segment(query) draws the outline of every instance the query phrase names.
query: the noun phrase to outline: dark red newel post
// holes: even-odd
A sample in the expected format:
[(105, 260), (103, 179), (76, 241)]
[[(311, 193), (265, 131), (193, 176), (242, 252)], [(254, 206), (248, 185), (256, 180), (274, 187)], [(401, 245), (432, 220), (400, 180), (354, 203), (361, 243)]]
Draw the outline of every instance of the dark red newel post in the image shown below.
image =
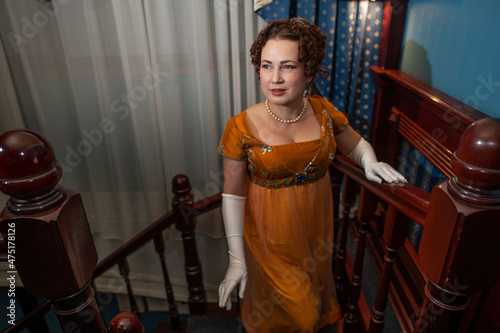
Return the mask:
[(431, 332), (442, 333), (471, 332), (462, 321), (464, 312), (469, 310), (470, 295), (474, 292), (490, 288), (497, 282), (500, 275), (500, 267), (495, 259), (500, 252), (500, 244), (498, 237), (500, 230), (500, 118), (484, 118), (470, 125), (464, 132), (460, 140), (458, 147), (451, 160), (451, 168), (457, 176), (434, 188), (431, 199), (419, 251), (420, 258), (429, 276), (429, 282), (426, 287), (426, 298), (413, 332)]
[(4, 133), (0, 137), (0, 190), (11, 197), (0, 214), (0, 229), (12, 258), (11, 275), (22, 280), (25, 289), (30, 294), (43, 296), (52, 301), (52, 310), (57, 316), (64, 332), (86, 332), (93, 333), (106, 332), (106, 328), (98, 309), (90, 283), (98, 258), (80, 194), (71, 190), (66, 190), (58, 184), (62, 174), (62, 167), (57, 161), (51, 146), (47, 140), (38, 133), (27, 130), (17, 130)]
[(196, 225), (195, 218), (197, 214), (196, 209), (193, 207), (194, 197), (191, 191), (191, 185), (188, 177), (182, 174), (177, 174), (172, 181), (172, 190), (175, 195), (172, 201), (173, 210), (175, 215), (175, 222), (176, 228), (181, 232), (183, 243), (185, 258), (185, 271), (189, 292), (189, 297), (188, 302), (190, 314), (195, 315), (201, 315), (206, 314), (206, 293), (204, 287), (203, 280), (202, 269), (197, 250), (195, 228)]

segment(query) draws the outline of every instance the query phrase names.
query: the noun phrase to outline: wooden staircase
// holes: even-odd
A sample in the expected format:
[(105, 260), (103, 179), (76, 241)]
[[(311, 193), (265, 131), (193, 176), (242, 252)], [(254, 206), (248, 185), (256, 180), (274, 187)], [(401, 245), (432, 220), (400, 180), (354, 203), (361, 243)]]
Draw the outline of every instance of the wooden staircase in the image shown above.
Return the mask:
[[(343, 156), (337, 156), (330, 169), (338, 239), (335, 255), (335, 284), (344, 314), (342, 332), (383, 332), (387, 303), (391, 301), (405, 332), (454, 333), (475, 333), (500, 330), (500, 320), (493, 314), (498, 310), (500, 266), (491, 264), (500, 249), (500, 243), (496, 239), (500, 233), (500, 166), (498, 158), (500, 151), (500, 119), (488, 118), (474, 122), (462, 115), (463, 123), (471, 125), (462, 127), (455, 154), (451, 155), (451, 170), (455, 176), (434, 188), (431, 195), (411, 185), (377, 184), (367, 181), (362, 171)], [(132, 239), (99, 263), (80, 194), (57, 184), (63, 172), (47, 140), (37, 133), (29, 130), (6, 132), (0, 138), (0, 190), (11, 197), (0, 216), (0, 258), (12, 262), (11, 270), (23, 281), (24, 287), (29, 294), (45, 296), (47, 300), (3, 332), (19, 332), (50, 309), (56, 314), (63, 330), (69, 332), (78, 328), (82, 332), (117, 332), (124, 327), (131, 327), (129, 332), (141, 332), (138, 308), (130, 281), (127, 257), (149, 242), (153, 242), (162, 269), (170, 316), (169, 322), (160, 324), (157, 331), (185, 332), (196, 331), (196, 320), (214, 320), (218, 318), (238, 318), (238, 311), (228, 313), (207, 301), (194, 233), (196, 216), (221, 207), (221, 193), (195, 203), (187, 176), (179, 175), (173, 178), (173, 208)], [(181, 232), (185, 257), (185, 271), (189, 294), (188, 300), (190, 320), (184, 323), (180, 320), (165, 261), (162, 232), (172, 224)], [(93, 280), (112, 267), (118, 267), (127, 287), (131, 312), (117, 315), (108, 329), (103, 321), (96, 302)], [(368, 249), (379, 269), (380, 281), (375, 302), (370, 312), (362, 293), (364, 252)], [(391, 125), (402, 135), (420, 134), (417, 121), (401, 117), (402, 105), (382, 109), (389, 112), (382, 127)], [(425, 228), (418, 254), (406, 242), (406, 229), (410, 218)], [(442, 108), (443, 102), (420, 87), (415, 93), (427, 103), (403, 104), (427, 108), (433, 103)], [(346, 239), (350, 232), (357, 240), (356, 257), (350, 258), (346, 250)], [(393, 145), (399, 141), (378, 136), (376, 141)], [(352, 221), (350, 211), (357, 195), (359, 204)], [(384, 79), (393, 74), (393, 80), (404, 80), (396, 72), (384, 73)], [(340, 198), (343, 202), (343, 216), (338, 215)], [(442, 126), (455, 130), (444, 117)], [(394, 90), (408, 89), (408, 83)], [(439, 149), (430, 149), (441, 158)], [(404, 99), (400, 96), (394, 100), (400, 104)], [(412, 126), (399, 127), (404, 122)], [(393, 147), (387, 151), (398, 151)]]

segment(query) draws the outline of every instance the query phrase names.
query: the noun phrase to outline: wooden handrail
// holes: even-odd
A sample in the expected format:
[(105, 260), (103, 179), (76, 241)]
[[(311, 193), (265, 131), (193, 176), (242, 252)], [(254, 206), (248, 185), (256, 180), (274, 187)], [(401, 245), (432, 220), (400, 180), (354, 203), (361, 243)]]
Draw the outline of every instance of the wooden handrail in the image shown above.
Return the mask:
[(200, 200), (193, 204), (194, 212), (195, 216), (197, 216), (212, 210), (221, 206), (222, 200), (222, 192), (218, 193), (204, 199)]
[(99, 262), (94, 272), (93, 277), (95, 279), (114, 266), (138, 249), (154, 238), (158, 234), (163, 231), (174, 223), (173, 215), (173, 211), (169, 211), (144, 230), (124, 244)]
[(426, 213), (429, 206), (430, 198), (430, 193), (429, 193), (409, 184), (399, 185), (386, 183), (378, 184), (367, 180), (362, 169), (358, 167), (350, 160), (344, 156), (338, 155), (333, 162), (333, 166), (380, 198), (391, 206), (419, 224), (423, 226), (425, 222)]
[[(175, 223), (173, 210), (170, 210), (141, 232), (110, 254), (104, 259), (99, 262), (94, 272), (93, 278), (96, 278), (109, 269), (138, 249), (150, 241), (157, 235)], [(193, 215), (197, 216), (217, 208), (221, 206), (221, 193), (216, 194), (200, 200), (193, 204)]]
[(388, 77), (401, 87), (404, 87), (414, 92), (418, 96), (427, 101), (432, 102), (432, 105), (444, 110), (449, 116), (461, 122), (460, 126), (467, 126), (477, 120), (485, 117), (485, 114), (470, 106), (463, 102), (458, 100), (426, 83), (421, 81), (410, 75), (400, 70), (386, 70), (379, 67), (373, 67), (372, 70), (379, 73), (385, 72)]

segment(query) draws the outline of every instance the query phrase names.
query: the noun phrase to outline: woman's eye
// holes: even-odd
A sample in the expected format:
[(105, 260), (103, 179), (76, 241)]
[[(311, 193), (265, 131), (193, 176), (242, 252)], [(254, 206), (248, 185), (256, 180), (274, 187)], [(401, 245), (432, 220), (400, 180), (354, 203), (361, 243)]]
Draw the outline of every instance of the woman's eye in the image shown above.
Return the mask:
[(284, 68), (287, 69), (292, 69), (296, 67), (292, 65), (291, 65), (285, 65)]
[(270, 68), (270, 65), (266, 64), (262, 64), (261, 67), (261, 68), (268, 69)]

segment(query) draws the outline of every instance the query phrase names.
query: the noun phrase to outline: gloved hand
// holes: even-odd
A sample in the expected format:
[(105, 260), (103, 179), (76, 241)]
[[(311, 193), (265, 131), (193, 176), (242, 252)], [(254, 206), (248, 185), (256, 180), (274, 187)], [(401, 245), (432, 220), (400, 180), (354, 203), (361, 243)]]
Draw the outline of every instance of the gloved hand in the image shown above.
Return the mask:
[(372, 146), (368, 142), (361, 138), (357, 145), (347, 157), (354, 161), (358, 165), (362, 167), (365, 171), (366, 178), (371, 181), (382, 183), (382, 179), (389, 183), (395, 182), (396, 183), (406, 183), (407, 181), (402, 175), (388, 164), (383, 162), (378, 162)]
[(247, 280), (247, 269), (245, 261), (243, 245), (244, 240), (243, 238), (244, 216), (245, 197), (222, 193), (222, 212), (228, 245), (229, 259), (229, 266), (225, 276), (219, 287), (219, 305), (221, 308), (226, 307), (227, 311), (231, 309), (231, 294), (238, 284), (240, 284), (239, 293), (239, 297), (243, 298)]

